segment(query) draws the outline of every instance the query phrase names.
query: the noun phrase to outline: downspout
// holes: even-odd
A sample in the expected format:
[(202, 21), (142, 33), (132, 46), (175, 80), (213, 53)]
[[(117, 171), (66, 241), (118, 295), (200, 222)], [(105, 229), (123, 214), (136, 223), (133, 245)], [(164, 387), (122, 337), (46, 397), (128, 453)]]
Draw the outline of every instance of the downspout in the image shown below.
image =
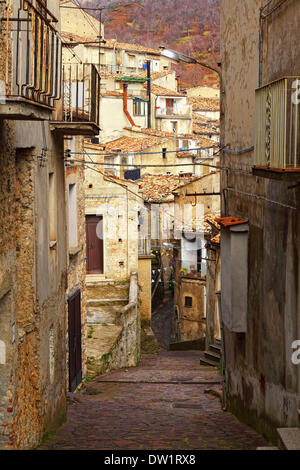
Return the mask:
[(127, 92), (128, 88), (128, 84), (124, 83), (123, 86), (123, 109), (124, 113), (128, 119), (131, 125), (134, 126), (135, 126), (135, 124), (129, 112), (128, 113), (127, 102), (128, 96)]
[(147, 63), (147, 86), (148, 104), (148, 124), (147, 122), (148, 129), (151, 129), (151, 61), (148, 60)]

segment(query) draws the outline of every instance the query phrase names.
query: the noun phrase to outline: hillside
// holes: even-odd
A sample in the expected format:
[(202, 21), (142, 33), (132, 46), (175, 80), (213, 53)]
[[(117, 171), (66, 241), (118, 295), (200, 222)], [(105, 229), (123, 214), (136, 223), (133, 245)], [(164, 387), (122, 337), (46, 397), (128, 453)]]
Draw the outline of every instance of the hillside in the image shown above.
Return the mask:
[[(104, 7), (102, 18), (105, 24), (105, 36), (109, 38), (115, 38), (119, 41), (134, 43), (140, 43), (150, 47), (158, 47), (163, 45), (186, 53), (214, 65), (218, 61), (220, 32), (219, 22), (220, 8), (220, 0), (126, 0), (100, 0), (100, 6)], [(215, 75), (206, 71), (200, 66), (179, 64), (176, 68), (181, 77), (183, 87), (199, 85), (201, 83), (212, 84), (216, 83)], [(81, 6), (99, 7), (99, 0), (80, 0)]]

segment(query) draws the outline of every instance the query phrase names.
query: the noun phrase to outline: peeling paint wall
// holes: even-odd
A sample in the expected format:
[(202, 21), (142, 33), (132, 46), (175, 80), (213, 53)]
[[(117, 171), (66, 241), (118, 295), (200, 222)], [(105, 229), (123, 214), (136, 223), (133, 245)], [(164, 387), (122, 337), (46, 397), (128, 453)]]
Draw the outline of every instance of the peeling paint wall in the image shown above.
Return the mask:
[[(236, 155), (224, 153), (221, 158), (222, 166), (234, 169), (222, 173), (222, 187), (224, 191), (222, 203), (222, 215), (249, 219), (247, 325), (247, 333), (235, 334), (225, 329), (228, 406), (241, 418), (252, 425), (275, 441), (276, 427), (295, 426), (299, 425), (297, 409), (300, 403), (300, 369), (291, 363), (292, 341), (300, 338), (300, 283), (299, 272), (300, 246), (299, 187), (292, 189), (291, 184), (252, 176), (253, 151)], [(259, 56), (259, 8), (267, 2), (256, 0), (223, 0), (221, 8), (222, 66), (223, 84), (221, 126), (221, 145), (233, 149), (241, 149), (254, 144), (254, 116), (255, 90), (258, 86)], [(296, 32), (299, 27), (299, 4), (293, 0), (288, 0), (267, 20), (268, 34), (263, 33), (263, 83), (267, 83), (279, 76), (300, 73), (298, 60), (299, 48), (295, 42)], [(249, 193), (298, 208), (294, 210), (241, 193)]]

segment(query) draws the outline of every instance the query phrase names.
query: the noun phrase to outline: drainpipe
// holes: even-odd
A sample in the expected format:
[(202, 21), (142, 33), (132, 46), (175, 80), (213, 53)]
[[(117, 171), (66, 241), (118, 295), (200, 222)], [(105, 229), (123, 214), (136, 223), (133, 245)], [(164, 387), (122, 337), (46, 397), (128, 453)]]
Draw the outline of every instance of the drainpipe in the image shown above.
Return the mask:
[(219, 292), (216, 292), (217, 297), (219, 314), (220, 322), (221, 337), (222, 363), (223, 385), (223, 410), (227, 412), (227, 390), (226, 369), (226, 358), (225, 343), (224, 330), (224, 326), (222, 314), (221, 295), (221, 291), (217, 291)]
[(135, 124), (129, 112), (128, 113), (127, 102), (127, 96), (128, 96), (127, 92), (128, 88), (128, 84), (124, 83), (123, 86), (123, 109), (124, 113), (128, 119), (131, 125), (134, 126), (135, 126)]
[(149, 59), (147, 62), (147, 86), (148, 104), (148, 129), (151, 129), (151, 62)]

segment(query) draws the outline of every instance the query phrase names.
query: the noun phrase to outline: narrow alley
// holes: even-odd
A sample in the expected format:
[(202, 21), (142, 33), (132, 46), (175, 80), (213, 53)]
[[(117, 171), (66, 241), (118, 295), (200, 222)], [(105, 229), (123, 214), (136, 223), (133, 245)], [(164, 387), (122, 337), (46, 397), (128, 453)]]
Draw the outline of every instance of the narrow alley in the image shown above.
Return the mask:
[(58, 432), (54, 439), (48, 441), (39, 449), (46, 450), (64, 450), (68, 449), (87, 450), (157, 450), (161, 449), (174, 450), (254, 450), (260, 446), (265, 446), (266, 442), (251, 429), (240, 423), (229, 413), (223, 411), (217, 393), (221, 391), (220, 376), (217, 369), (199, 366), (199, 351), (175, 352), (160, 350), (158, 357), (154, 355), (145, 356), (138, 367), (111, 372), (95, 379), (84, 386), (80, 393), (69, 394), (68, 421)]

